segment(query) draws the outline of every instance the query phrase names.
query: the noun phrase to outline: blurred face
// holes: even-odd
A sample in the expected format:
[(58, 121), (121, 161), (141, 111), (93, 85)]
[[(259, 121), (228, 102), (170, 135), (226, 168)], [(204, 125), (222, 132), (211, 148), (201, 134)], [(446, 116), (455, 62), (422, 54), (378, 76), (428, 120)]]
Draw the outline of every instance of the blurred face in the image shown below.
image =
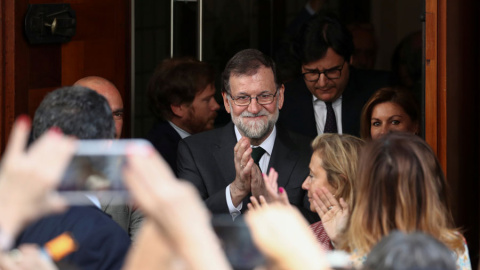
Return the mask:
[(327, 173), (322, 166), (322, 158), (320, 157), (320, 153), (317, 151), (312, 154), (311, 161), (309, 165), (310, 173), (305, 180), (302, 185), (302, 189), (307, 190), (308, 192), (308, 196), (310, 204), (310, 211), (316, 212), (312, 202), (313, 200), (313, 194), (318, 190), (323, 187), (328, 189), (332, 194), (335, 194), (335, 189), (328, 183)]
[(312, 94), (319, 99), (326, 102), (333, 102), (342, 94), (348, 84), (349, 74), (349, 63), (341, 56), (336, 53), (332, 48), (328, 48), (326, 55), (322, 59), (306, 64), (302, 65), (302, 73), (313, 72), (326, 72), (326, 75), (336, 73), (332, 71), (341, 70), (341, 74), (339, 78), (333, 79), (327, 77), (324, 73), (320, 74), (318, 80), (314, 81), (309, 81), (304, 79), (307, 87)]
[(390, 131), (398, 131), (416, 133), (418, 130), (418, 125), (411, 120), (409, 116), (405, 112), (402, 107), (395, 103), (391, 102), (385, 102), (376, 105), (372, 111), (370, 131), (372, 139), (376, 139), (379, 138)]
[(242, 75), (238, 76), (232, 75), (229, 80), (231, 93), (231, 97), (227, 93), (223, 93), (224, 104), (227, 112), (231, 114), (232, 120), (239, 130), (242, 135), (252, 139), (261, 140), (266, 139), (272, 130), (279, 116), (279, 111), (283, 104), (283, 99), (284, 89), (283, 84), (279, 89), (271, 104), (259, 105), (256, 99), (252, 99), (249, 105), (243, 106), (236, 105), (231, 98), (248, 97), (255, 97), (262, 95), (275, 94), (277, 91), (273, 73), (270, 68), (260, 67), (254, 75)]
[(193, 134), (212, 129), (214, 128), (214, 123), (217, 116), (217, 111), (220, 107), (216, 101), (214, 97), (215, 93), (215, 88), (213, 84), (209, 84), (204, 90), (197, 93), (194, 100), (190, 106), (187, 116), (185, 120), (185, 128), (189, 133)]

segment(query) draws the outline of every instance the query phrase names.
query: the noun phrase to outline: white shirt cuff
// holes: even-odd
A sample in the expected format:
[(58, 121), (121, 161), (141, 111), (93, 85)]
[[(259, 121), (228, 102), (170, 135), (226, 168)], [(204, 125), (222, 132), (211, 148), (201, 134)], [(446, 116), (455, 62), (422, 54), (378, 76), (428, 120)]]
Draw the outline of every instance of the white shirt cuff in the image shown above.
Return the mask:
[(243, 205), (243, 201), (236, 207), (234, 206), (231, 197), (230, 190), (230, 186), (229, 184), (226, 188), (226, 199), (229, 212), (233, 220), (235, 220), (235, 218), (241, 214), (241, 210)]

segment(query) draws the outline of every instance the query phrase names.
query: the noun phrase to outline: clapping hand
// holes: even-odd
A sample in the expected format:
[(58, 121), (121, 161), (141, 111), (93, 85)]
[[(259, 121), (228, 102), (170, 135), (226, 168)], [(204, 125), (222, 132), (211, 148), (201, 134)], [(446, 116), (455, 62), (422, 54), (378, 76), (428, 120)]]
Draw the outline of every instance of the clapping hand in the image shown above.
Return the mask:
[(325, 188), (321, 188), (313, 194), (313, 204), (322, 221), (324, 227), (327, 234), (334, 244), (338, 243), (340, 235), (342, 234), (346, 227), (350, 213), (348, 204), (341, 197), (339, 201)]

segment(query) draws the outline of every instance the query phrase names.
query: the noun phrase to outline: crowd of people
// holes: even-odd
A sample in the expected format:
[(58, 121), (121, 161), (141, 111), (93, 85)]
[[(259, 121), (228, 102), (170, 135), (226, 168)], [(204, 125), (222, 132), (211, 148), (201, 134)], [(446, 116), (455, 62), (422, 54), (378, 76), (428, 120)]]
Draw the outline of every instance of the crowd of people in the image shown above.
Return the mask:
[[(84, 196), (82, 205), (70, 206), (57, 190), (64, 172), (78, 147), (78, 140), (120, 138), (122, 131), (123, 102), (113, 83), (99, 77), (88, 77), (47, 94), (35, 114), (33, 123), (23, 115), (15, 122), (0, 167), (0, 269), (242, 269), (232, 261), (246, 261), (251, 269), (471, 269), (467, 244), (460, 230), (455, 227), (449, 206), (447, 182), (434, 152), (420, 136), (420, 112), (413, 94), (402, 86), (391, 86), (385, 73), (354, 68), (351, 61), (354, 50), (352, 34), (336, 17), (317, 15), (307, 21), (299, 53), (301, 76), (285, 84), (279, 79), (275, 62), (270, 57), (255, 49), (241, 50), (229, 60), (221, 76), (223, 104), (232, 121), (223, 127), (215, 128), (214, 122), (220, 105), (216, 101), (213, 69), (207, 64), (190, 58), (168, 59), (159, 64), (149, 84), (148, 93), (152, 107), (159, 120), (147, 137), (151, 144), (141, 145), (131, 144), (127, 149), (127, 163), (120, 169), (133, 201), (120, 203), (111, 197)], [(76, 247), (61, 256), (53, 256), (49, 241), (65, 232), (71, 233)], [(222, 228), (227, 234), (216, 234), (219, 225), (212, 221), (212, 216), (227, 216)], [(344, 250), (340, 263), (331, 255)], [(233, 245), (233, 252), (224, 250)], [(250, 237), (254, 245), (247, 244)]]

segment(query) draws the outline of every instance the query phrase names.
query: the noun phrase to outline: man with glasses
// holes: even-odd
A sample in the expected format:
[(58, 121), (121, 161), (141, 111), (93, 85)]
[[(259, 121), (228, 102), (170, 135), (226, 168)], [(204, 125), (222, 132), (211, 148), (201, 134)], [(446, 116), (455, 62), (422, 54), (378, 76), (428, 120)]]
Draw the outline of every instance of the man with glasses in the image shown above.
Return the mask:
[[(297, 206), (309, 218), (307, 208), (303, 207), (305, 193), (301, 188), (302, 182), (308, 174), (308, 166), (311, 153), (308, 138), (293, 134), (275, 125), (284, 101), (284, 86), (278, 82), (274, 62), (258, 50), (248, 49), (239, 52), (229, 60), (222, 75), (223, 84), (222, 93), (225, 109), (231, 114), (232, 122), (221, 128), (188, 137), (180, 142), (178, 150), (178, 176), (192, 182), (198, 189), (207, 206), (214, 214), (229, 213), (234, 219), (246, 210), (250, 196), (264, 195), (267, 200), (272, 200), (271, 193), (267, 192), (262, 177), (262, 172), (268, 174), (271, 167), (278, 171), (278, 187), (282, 187), (278, 192), (287, 192), (290, 203)], [(312, 223), (318, 217), (312, 216)], [(273, 196), (278, 195), (275, 189)]]
[(368, 70), (358, 70), (351, 67), (350, 62), (354, 47), (351, 35), (347, 28), (334, 17), (317, 15), (308, 22), (304, 30), (301, 42), (299, 55), (302, 63), (302, 77), (286, 84), (285, 97), (285, 102), (279, 122), (294, 131), (312, 138), (324, 133), (345, 133), (359, 136), (360, 128), (360, 114), (364, 104), (374, 91), (389, 84), (389, 76), (387, 72), (383, 72)]

